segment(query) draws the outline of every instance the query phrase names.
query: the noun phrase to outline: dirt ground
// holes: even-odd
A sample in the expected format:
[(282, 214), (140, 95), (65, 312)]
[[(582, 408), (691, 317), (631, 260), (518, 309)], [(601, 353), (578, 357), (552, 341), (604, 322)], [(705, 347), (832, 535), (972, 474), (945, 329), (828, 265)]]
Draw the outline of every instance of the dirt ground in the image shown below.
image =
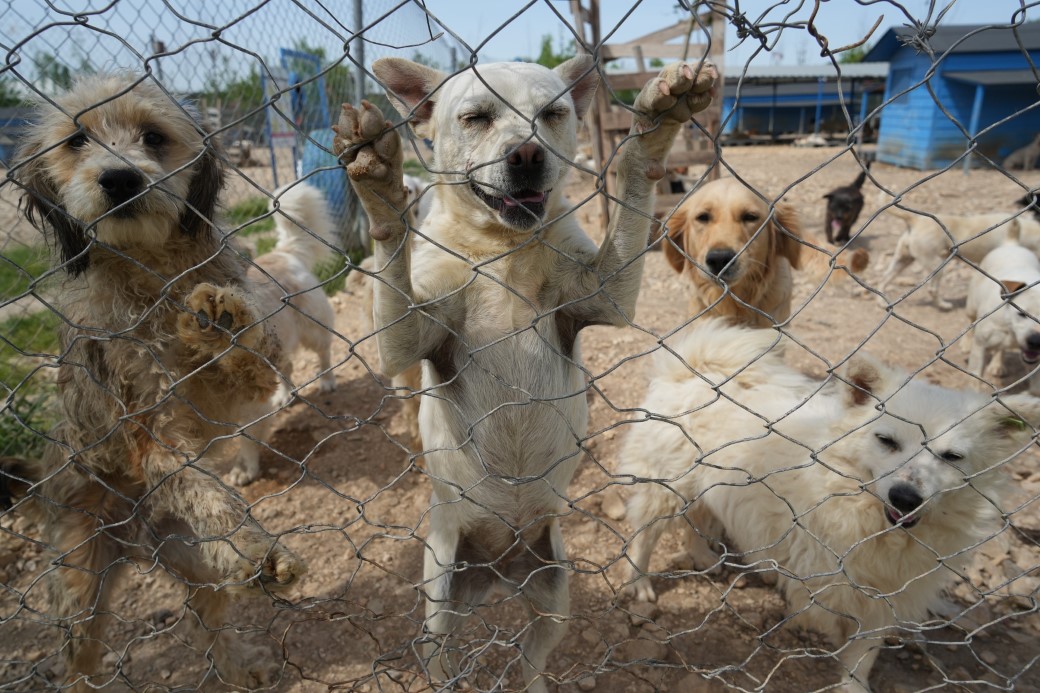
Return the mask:
[[(415, 464), (398, 400), (378, 375), (370, 326), (359, 296), (344, 292), (335, 296), (338, 389), (332, 394), (305, 396), (279, 414), (262, 478), (242, 490), (257, 520), (310, 562), (310, 571), (293, 591), (274, 600), (262, 596), (237, 602), (230, 617), (238, 638), (261, 644), (285, 664), (276, 691), (417, 691), (426, 688), (417, 651), (422, 632), (423, 601), (418, 589), (430, 482)], [(689, 286), (668, 267), (659, 251), (648, 254), (636, 329), (590, 328), (580, 338), (584, 361), (595, 382), (586, 457), (570, 488), (571, 508), (563, 520), (564, 537), (574, 568), (571, 580), (572, 617), (567, 636), (550, 660), (550, 672), (564, 690), (626, 691), (816, 690), (837, 682), (840, 673), (824, 639), (781, 627), (785, 607), (778, 593), (754, 576), (732, 570), (711, 578), (683, 571), (667, 559), (679, 547), (674, 535), (663, 542), (652, 564), (659, 601), (650, 608), (616, 598), (623, 571), (622, 551), (633, 529), (603, 508), (617, 499), (609, 480), (626, 427), (645, 392), (648, 358), (658, 339), (687, 321)], [(1033, 453), (1021, 456), (1007, 472), (1015, 490), (1007, 503), (1009, 526), (980, 555), (967, 580), (950, 589), (949, 599), (968, 614), (953, 625), (928, 624), (921, 642), (887, 641), (871, 679), (876, 691), (1040, 689), (1040, 624), (1035, 597), (1040, 556), (1040, 478)], [(861, 347), (930, 381), (953, 387), (971, 387), (962, 341), (969, 324), (963, 308), (970, 267), (954, 266), (943, 286), (956, 309), (940, 312), (918, 291), (888, 310), (850, 280), (825, 285), (802, 274), (797, 281), (796, 312), (788, 330), (804, 348), (790, 350), (791, 362), (817, 376)], [(104, 663), (114, 690), (180, 690), (196, 687), (206, 674), (206, 659), (179, 638), (185, 588), (151, 565), (125, 566)], [(25, 519), (3, 515), (0, 539), (0, 689), (41, 690), (61, 682), (60, 630), (46, 619), (41, 576), (49, 566)], [(782, 194), (797, 207), (806, 229), (822, 237), (825, 191), (853, 180), (859, 168), (841, 148), (743, 147), (724, 150), (724, 163), (769, 197)], [(905, 196), (906, 205), (936, 212), (963, 213), (1011, 210), (1023, 187), (998, 171), (926, 173), (875, 164), (871, 172), (882, 183), (900, 191), (925, 180)], [(466, 637), (485, 646), (473, 684), (479, 690), (521, 688), (517, 651), (507, 645), (526, 624), (521, 607), (505, 602), (470, 619)], [(871, 252), (871, 264), (860, 279), (867, 285), (876, 283), (905, 224), (880, 215), (855, 243)], [(1022, 184), (1040, 185), (1040, 173), (1025, 172)], [(296, 373), (312, 373), (315, 363), (308, 355)], [(926, 275), (916, 266), (905, 275), (919, 283)], [(901, 284), (889, 295), (911, 292), (915, 285)], [(861, 223), (873, 214), (871, 192)], [(596, 204), (579, 213), (592, 220)], [(210, 676), (208, 688), (227, 690)], [(569, 191), (580, 200), (581, 183)], [(602, 232), (584, 224), (594, 238)]]

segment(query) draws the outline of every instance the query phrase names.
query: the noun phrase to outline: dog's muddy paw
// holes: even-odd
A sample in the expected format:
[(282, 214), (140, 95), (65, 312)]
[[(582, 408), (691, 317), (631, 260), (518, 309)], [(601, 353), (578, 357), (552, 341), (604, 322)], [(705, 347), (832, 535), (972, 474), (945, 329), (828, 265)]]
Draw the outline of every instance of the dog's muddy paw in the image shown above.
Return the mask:
[(239, 345), (249, 348), (255, 348), (262, 337), (262, 329), (242, 330), (256, 323), (257, 319), (250, 308), (241, 289), (230, 287), (218, 287), (205, 282), (196, 286), (185, 302), (187, 312), (179, 317), (178, 330), (181, 340), (199, 347), (206, 346), (212, 349), (224, 349), (229, 345), (233, 336)]
[[(347, 173), (359, 195), (366, 200), (366, 209), (372, 214), (371, 205), (377, 204), (388, 205), (394, 214), (401, 215), (406, 206), (407, 196), (403, 181), (403, 160), (400, 136), (378, 108), (363, 100), (359, 110), (348, 104), (343, 104), (338, 123), (332, 126), (335, 135), (333, 139), (333, 151), (346, 168)], [(369, 233), (375, 240), (384, 240), (392, 234), (376, 222)]]
[[(306, 563), (292, 552), (276, 543), (265, 555), (252, 564), (242, 560), (239, 568), (228, 579), (230, 589), (237, 592), (244, 591), (248, 592), (277, 590), (288, 587), (308, 571)], [(252, 552), (246, 548), (247, 554)], [(259, 549), (259, 544), (253, 547)]]
[(641, 132), (652, 128), (658, 120), (668, 120), (682, 123), (688, 121), (694, 114), (707, 108), (712, 99), (712, 90), (718, 77), (718, 72), (712, 63), (706, 61), (702, 63), (691, 63), (679, 62), (666, 66), (657, 77), (649, 81), (643, 88), (634, 103), (634, 108), (639, 115), (636, 120), (636, 126)]

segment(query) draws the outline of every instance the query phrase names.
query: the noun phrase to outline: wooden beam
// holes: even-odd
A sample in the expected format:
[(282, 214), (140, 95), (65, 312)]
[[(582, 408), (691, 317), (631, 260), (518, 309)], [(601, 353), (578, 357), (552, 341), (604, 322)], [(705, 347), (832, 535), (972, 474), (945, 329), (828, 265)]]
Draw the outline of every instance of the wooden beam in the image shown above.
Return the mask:
[[(683, 58), (685, 46), (681, 44), (645, 44), (641, 46), (643, 54), (650, 57), (679, 59)], [(634, 56), (636, 45), (622, 44), (606, 44), (601, 47), (600, 55), (604, 60), (608, 60)], [(708, 44), (703, 43), (689, 45), (689, 54), (708, 53)]]

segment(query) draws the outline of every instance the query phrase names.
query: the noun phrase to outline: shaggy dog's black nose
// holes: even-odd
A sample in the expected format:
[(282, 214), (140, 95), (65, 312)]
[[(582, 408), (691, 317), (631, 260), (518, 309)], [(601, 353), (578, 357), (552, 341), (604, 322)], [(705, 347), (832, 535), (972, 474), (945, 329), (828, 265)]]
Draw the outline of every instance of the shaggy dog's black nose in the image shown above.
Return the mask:
[(98, 183), (110, 200), (115, 204), (123, 203), (141, 192), (144, 180), (141, 174), (131, 169), (109, 169), (102, 172), (98, 179)]
[(730, 249), (713, 249), (708, 252), (705, 258), (706, 265), (711, 272), (718, 277), (735, 257), (736, 253)]
[(888, 493), (890, 505), (905, 515), (909, 514), (916, 510), (925, 501), (916, 489), (908, 484), (901, 483), (893, 486)]

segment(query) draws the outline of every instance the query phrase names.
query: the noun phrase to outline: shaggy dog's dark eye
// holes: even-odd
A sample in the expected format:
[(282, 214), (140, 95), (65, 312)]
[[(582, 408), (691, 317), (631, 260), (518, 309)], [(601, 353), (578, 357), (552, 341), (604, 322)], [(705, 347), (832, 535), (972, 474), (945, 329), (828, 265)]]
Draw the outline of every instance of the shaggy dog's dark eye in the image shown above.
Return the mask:
[(878, 441), (885, 447), (893, 451), (898, 451), (900, 447), (899, 443), (894, 439), (884, 434), (876, 433), (875, 436)]
[(747, 222), (756, 222), (760, 220), (760, 216), (757, 212), (745, 212), (742, 216), (742, 221)]
[(942, 453), (938, 456), (945, 461), (954, 462), (962, 460), (965, 457), (961, 454), (956, 452), (950, 451)]
[(711, 215), (707, 212), (702, 212), (695, 217), (697, 222), (704, 223), (708, 223), (711, 219)]
[(154, 131), (149, 131), (144, 134), (143, 139), (144, 144), (150, 147), (156, 147), (160, 146), (166, 142), (166, 137), (161, 133)]
[(83, 133), (78, 133), (68, 139), (67, 143), (70, 148), (77, 150), (83, 148), (88, 142), (87, 136)]

